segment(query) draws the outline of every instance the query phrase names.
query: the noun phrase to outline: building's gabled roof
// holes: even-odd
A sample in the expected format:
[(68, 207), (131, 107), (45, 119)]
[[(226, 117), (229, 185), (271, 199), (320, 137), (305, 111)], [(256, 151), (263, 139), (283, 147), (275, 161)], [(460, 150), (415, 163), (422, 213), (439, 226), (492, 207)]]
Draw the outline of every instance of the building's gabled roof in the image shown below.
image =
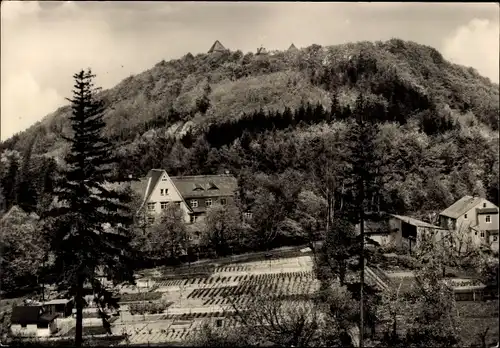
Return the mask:
[[(140, 195), (142, 200), (142, 203), (139, 209), (140, 211), (144, 205), (144, 203), (148, 201), (151, 195), (156, 187), (158, 183), (164, 175), (167, 175), (166, 171), (162, 169), (153, 169), (148, 172), (146, 177), (139, 180), (133, 183), (132, 189)], [(182, 200), (183, 199), (183, 195), (177, 188), (175, 183), (173, 183), (174, 187), (178, 192)], [(169, 177), (170, 181), (173, 178)], [(188, 208), (190, 207), (186, 204)]]
[[(184, 199), (191, 198), (202, 197), (225, 196), (232, 196), (236, 193), (238, 185), (237, 184), (237, 180), (234, 176), (226, 174), (221, 175), (211, 175), (189, 176), (170, 177), (172, 181)], [(199, 189), (195, 189), (195, 187), (202, 187), (203, 190)]]
[(219, 52), (224, 52), (228, 50), (221, 44), (219, 40), (216, 40), (209, 50), (208, 53)]
[(414, 218), (406, 216), (391, 214), (390, 213), (391, 216), (407, 223), (414, 226), (419, 227), (429, 228), (436, 229), (440, 229), (440, 230), (444, 229), (444, 228), (437, 226), (431, 224)]
[(57, 317), (57, 314), (53, 314), (43, 313), (43, 306), (17, 306), (13, 308), (11, 316), (11, 323), (14, 324), (26, 325), (35, 324), (45, 324), (49, 323)]
[(151, 169), (146, 176), (137, 181), (132, 181), (131, 186), (132, 190), (138, 194), (143, 202), (148, 200), (154, 189), (156, 185), (161, 178), (165, 170), (159, 169)]
[(479, 204), (482, 199), (479, 197), (473, 197), (468, 195), (463, 197), (459, 200), (446, 209), (440, 213), (440, 215), (448, 217), (455, 219), (461, 216), (478, 204)]
[(292, 43), (288, 49), (288, 51), (298, 51), (297, 47)]

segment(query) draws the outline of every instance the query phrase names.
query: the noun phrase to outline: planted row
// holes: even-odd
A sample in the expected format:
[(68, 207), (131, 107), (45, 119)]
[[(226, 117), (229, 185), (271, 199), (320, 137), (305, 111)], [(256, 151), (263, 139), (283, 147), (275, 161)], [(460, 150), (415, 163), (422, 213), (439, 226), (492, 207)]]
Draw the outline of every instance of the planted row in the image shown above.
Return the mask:
[(159, 302), (157, 303), (138, 303), (129, 305), (129, 310), (132, 315), (139, 314), (141, 315), (146, 314), (157, 314), (162, 313), (169, 307), (174, 303), (172, 302)]
[(142, 293), (141, 293), (122, 294), (120, 298), (120, 302), (126, 302), (145, 301), (150, 301), (157, 300), (161, 299), (163, 293), (159, 292), (144, 292)]

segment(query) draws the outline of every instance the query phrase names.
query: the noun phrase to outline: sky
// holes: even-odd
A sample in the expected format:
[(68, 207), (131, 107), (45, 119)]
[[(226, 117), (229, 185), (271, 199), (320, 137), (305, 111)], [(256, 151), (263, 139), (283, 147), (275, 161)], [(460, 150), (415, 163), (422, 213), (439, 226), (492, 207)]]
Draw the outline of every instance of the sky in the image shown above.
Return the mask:
[(35, 123), (68, 102), (64, 99), (70, 97), (75, 72), (90, 67), (96, 75), (96, 84), (106, 89), (112, 87), (128, 76), (147, 70), (160, 61), (179, 58), (189, 52), (194, 54), (206, 52), (217, 38), (230, 50), (254, 51), (262, 45), (268, 49), (286, 49), (292, 42), (298, 47), (306, 47), (312, 44), (329, 45), (368, 40), (388, 40), (395, 37), (435, 47), (448, 59), (455, 63), (473, 67), (497, 84), (499, 80), (499, 3), (388, 3), (214, 2), (121, 2), (1, 1), (1, 140), (5, 139)]

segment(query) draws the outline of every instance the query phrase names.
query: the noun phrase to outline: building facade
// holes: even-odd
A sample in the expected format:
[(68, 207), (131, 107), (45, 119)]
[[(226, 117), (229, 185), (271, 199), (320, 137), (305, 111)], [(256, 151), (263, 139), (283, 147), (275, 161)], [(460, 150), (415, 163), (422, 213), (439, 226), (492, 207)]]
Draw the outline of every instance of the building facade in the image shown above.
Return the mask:
[(185, 223), (191, 224), (203, 219), (209, 208), (217, 204), (222, 205), (233, 203), (238, 187), (236, 178), (230, 174), (214, 175), (184, 176), (170, 177), (165, 170), (159, 169), (152, 169), (145, 178), (133, 184), (134, 191), (141, 196), (142, 202), (138, 211), (146, 213), (147, 218), (150, 223), (154, 223), (161, 213), (166, 210), (169, 205), (175, 204), (180, 208), (183, 214), (183, 219)]
[[(387, 248), (393, 248), (401, 250), (405, 250), (411, 252), (418, 248), (425, 235), (431, 237), (436, 241), (440, 240), (448, 230), (408, 216), (397, 215), (393, 214), (381, 214), (381, 217), (375, 221), (366, 220), (365, 225), (365, 235), (376, 242), (382, 247)], [(357, 228), (359, 231), (359, 224)]]
[(495, 204), (481, 197), (465, 196), (440, 213), (439, 219), (440, 221), (440, 226), (454, 232), (458, 236), (463, 236), (464, 239), (473, 246), (487, 245), (494, 249), (498, 250), (498, 231), (499, 227), (498, 208)]

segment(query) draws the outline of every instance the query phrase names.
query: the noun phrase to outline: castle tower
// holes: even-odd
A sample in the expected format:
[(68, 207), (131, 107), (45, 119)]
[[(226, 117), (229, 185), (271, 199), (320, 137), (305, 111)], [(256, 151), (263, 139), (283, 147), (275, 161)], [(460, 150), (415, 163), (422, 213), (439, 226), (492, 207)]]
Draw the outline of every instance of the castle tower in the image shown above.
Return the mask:
[(220, 52), (224, 52), (228, 51), (220, 42), (219, 40), (216, 40), (209, 50), (208, 53)]

